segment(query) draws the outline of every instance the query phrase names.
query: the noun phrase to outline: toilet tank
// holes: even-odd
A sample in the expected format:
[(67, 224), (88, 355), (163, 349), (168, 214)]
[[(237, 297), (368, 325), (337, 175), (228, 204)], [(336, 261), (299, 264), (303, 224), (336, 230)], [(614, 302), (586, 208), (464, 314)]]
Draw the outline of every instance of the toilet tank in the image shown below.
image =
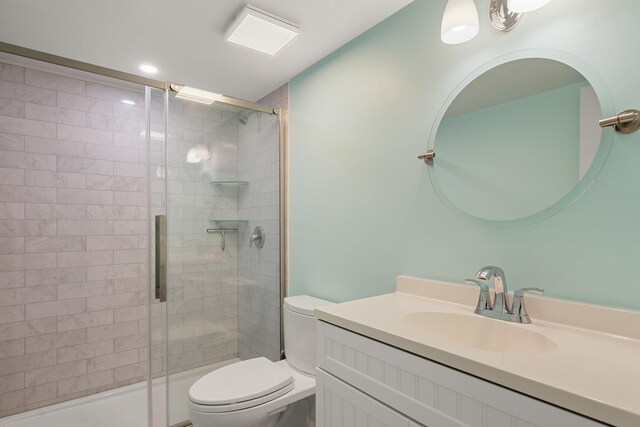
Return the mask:
[(304, 295), (299, 296), (287, 297), (284, 300), (283, 318), (284, 326), (284, 337), (285, 355), (290, 365), (299, 370), (308, 374), (315, 375), (316, 360), (316, 319), (314, 315), (314, 309), (323, 306), (333, 304), (332, 302)]

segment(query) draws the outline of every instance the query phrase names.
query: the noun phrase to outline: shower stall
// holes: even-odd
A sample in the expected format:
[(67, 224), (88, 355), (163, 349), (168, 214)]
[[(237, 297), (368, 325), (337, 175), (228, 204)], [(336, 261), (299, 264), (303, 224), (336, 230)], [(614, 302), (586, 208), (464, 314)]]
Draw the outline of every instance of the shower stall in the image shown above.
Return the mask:
[(0, 427), (74, 426), (188, 426), (188, 387), (203, 374), (238, 360), (263, 356), (275, 361), (281, 358), (281, 300), (283, 292), (282, 190), (283, 116), (280, 109), (223, 96), (210, 106), (181, 98), (171, 85), (0, 43), (0, 331)]

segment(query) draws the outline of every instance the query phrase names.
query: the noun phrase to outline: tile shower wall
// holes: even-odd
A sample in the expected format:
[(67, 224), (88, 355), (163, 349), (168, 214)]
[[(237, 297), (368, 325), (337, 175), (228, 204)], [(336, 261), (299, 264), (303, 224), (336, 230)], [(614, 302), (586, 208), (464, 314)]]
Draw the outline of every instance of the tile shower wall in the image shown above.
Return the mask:
[[(223, 251), (221, 234), (208, 234), (205, 229), (220, 226), (211, 220), (237, 219), (237, 186), (213, 185), (211, 180), (237, 180), (238, 114), (217, 108), (173, 99), (169, 108), (168, 168), (167, 173), (168, 209), (168, 306), (169, 372), (174, 373), (238, 356), (238, 323), (237, 232), (227, 232), (225, 236), (225, 248)], [(211, 158), (200, 163), (186, 163), (187, 152), (199, 146), (206, 146)]]
[[(0, 63), (0, 417), (145, 380), (147, 372), (147, 252), (148, 230), (145, 125), (143, 93), (93, 81)], [(164, 170), (164, 103), (159, 91), (152, 97), (150, 158), (152, 215), (167, 213), (169, 220), (169, 305), (152, 304), (152, 372), (155, 377), (164, 374), (165, 314), (169, 325), (169, 370), (175, 372), (239, 356), (239, 327), (245, 340), (244, 357), (264, 355), (277, 360), (279, 354), (278, 118), (252, 116), (239, 139), (237, 113), (174, 100), (170, 102), (168, 168)], [(212, 219), (236, 219), (240, 217), (257, 219), (241, 226), (239, 234), (227, 233), (224, 252), (219, 234), (206, 234)], [(267, 232), (267, 245), (259, 252), (245, 244), (239, 251), (238, 240), (248, 241), (248, 231), (260, 223)], [(185, 162), (188, 151), (200, 143), (208, 146), (212, 158), (197, 165)], [(213, 180), (252, 180), (249, 187), (211, 185)], [(123, 98), (136, 102), (136, 106), (123, 105)], [(274, 94), (286, 96), (286, 89), (278, 89)], [(239, 319), (239, 310), (246, 315), (246, 322)], [(245, 159), (238, 162), (239, 151)]]
[[(252, 114), (247, 124), (239, 126), (238, 161), (238, 179), (249, 181), (249, 185), (240, 191), (238, 203), (238, 214), (240, 218), (249, 218), (248, 222), (240, 234), (239, 257), (239, 304), (240, 358), (245, 359), (261, 356), (274, 360), (280, 360), (280, 236), (279, 209), (279, 126), (277, 116), (272, 116)], [(260, 102), (277, 107), (286, 108), (287, 86), (285, 85), (264, 98)], [(260, 249), (248, 244), (250, 235), (256, 226), (262, 226), (266, 234), (265, 246)]]
[(282, 150), (281, 157), (283, 164), (280, 168), (280, 173), (284, 174), (283, 179), (284, 186), (281, 190), (280, 195), (284, 208), (284, 215), (283, 222), (284, 230), (281, 230), (283, 235), (282, 241), (284, 245), (283, 251), (284, 255), (283, 263), (284, 273), (283, 279), (285, 290), (285, 296), (289, 294), (288, 271), (289, 264), (288, 259), (288, 243), (289, 237), (288, 233), (289, 225), (288, 221), (289, 193), (289, 177), (288, 173), (289, 167), (289, 140), (288, 136), (289, 130), (289, 83), (286, 83), (270, 93), (257, 102), (272, 106), (281, 110), (282, 119), (281, 123), (283, 134)]
[[(145, 140), (139, 135), (144, 126), (144, 99), (143, 93), (12, 65), (0, 62), (0, 417), (139, 381), (145, 377), (143, 348), (146, 334), (147, 213), (146, 209)], [(122, 105), (123, 98), (135, 101), (137, 106)]]

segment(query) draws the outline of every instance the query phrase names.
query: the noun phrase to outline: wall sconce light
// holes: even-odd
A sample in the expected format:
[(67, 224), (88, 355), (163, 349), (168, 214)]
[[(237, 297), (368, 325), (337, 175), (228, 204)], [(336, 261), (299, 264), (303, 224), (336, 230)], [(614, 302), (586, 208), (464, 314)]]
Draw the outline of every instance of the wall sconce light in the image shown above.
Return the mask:
[(511, 30), (519, 21), (524, 13), (536, 10), (548, 4), (551, 0), (491, 0), (489, 13), (491, 25), (497, 30), (505, 32)]
[(448, 0), (443, 16), (441, 28), (441, 39), (444, 44), (458, 44), (466, 42), (474, 38), (479, 33), (479, 22), (477, 9), (473, 0)]
[[(444, 44), (458, 44), (466, 42), (474, 38), (479, 33), (479, 22), (477, 9), (473, 0), (448, 0), (444, 12), (441, 27), (441, 39)], [(519, 21), (524, 13), (530, 12), (539, 9), (547, 4), (552, 0), (491, 0), (489, 12), (490, 22), (495, 29), (505, 32), (511, 30)]]

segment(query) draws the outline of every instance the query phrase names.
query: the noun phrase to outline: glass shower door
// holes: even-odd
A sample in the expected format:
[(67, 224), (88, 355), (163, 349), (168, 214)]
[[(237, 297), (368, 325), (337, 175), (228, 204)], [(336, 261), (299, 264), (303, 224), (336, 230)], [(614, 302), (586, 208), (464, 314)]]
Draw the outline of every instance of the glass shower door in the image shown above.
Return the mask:
[(149, 427), (167, 427), (167, 407), (168, 398), (166, 378), (167, 349), (166, 344), (166, 325), (167, 253), (167, 135), (166, 123), (168, 98), (166, 92), (154, 91), (147, 94), (147, 118), (144, 133), (147, 139), (148, 153), (146, 161), (148, 168), (148, 175), (149, 255), (149, 293), (148, 308), (146, 360), (149, 377), (147, 390)]
[[(165, 97), (162, 83), (4, 44), (0, 47), (20, 54), (0, 53), (0, 84), (5, 108), (0, 108), (0, 187), (0, 257), (0, 419), (0, 425), (93, 426), (125, 425), (138, 427), (166, 425), (166, 400), (152, 401), (166, 395), (164, 384), (164, 304), (156, 301), (152, 290), (155, 241), (153, 232), (155, 216), (166, 214), (165, 151)], [(153, 408), (161, 409), (149, 424)]]
[[(198, 378), (222, 366), (255, 356), (265, 356), (275, 361), (280, 359), (280, 314), (279, 121), (276, 115), (249, 110), (222, 103), (206, 105), (176, 98), (174, 93), (169, 93), (169, 105), (166, 168), (167, 268), (166, 306), (161, 314), (165, 325), (157, 325), (158, 337), (164, 347), (155, 350), (166, 367), (168, 425), (179, 425), (188, 420), (188, 390)], [(264, 245), (260, 248), (248, 241), (258, 225), (264, 230)]]

